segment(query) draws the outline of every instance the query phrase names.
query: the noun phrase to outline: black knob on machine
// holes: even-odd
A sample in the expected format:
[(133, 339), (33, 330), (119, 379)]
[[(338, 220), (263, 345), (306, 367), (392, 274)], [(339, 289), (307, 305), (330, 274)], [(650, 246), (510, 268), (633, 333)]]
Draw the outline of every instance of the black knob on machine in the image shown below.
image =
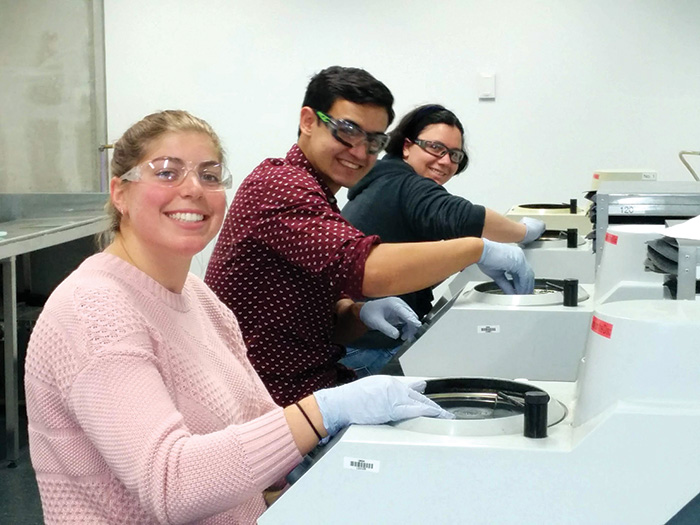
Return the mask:
[(578, 279), (563, 279), (563, 306), (573, 307), (578, 306)]
[(539, 439), (547, 437), (547, 409), (550, 396), (545, 392), (539, 391), (529, 391), (525, 393), (524, 422), (524, 437)]
[(578, 210), (577, 207), (577, 199), (570, 199), (570, 203), (569, 208), (570, 214), (576, 214)]

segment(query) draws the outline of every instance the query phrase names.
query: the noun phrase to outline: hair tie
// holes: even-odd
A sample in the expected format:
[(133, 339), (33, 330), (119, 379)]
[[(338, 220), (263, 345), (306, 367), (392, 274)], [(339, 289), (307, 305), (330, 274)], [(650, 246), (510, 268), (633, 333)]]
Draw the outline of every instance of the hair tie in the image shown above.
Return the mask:
[(318, 437), (319, 441), (323, 440), (322, 436), (321, 435), (316, 428), (307, 414), (302, 408), (300, 404), (297, 402), (293, 403), (295, 404), (301, 413), (307, 421), (315, 434)]

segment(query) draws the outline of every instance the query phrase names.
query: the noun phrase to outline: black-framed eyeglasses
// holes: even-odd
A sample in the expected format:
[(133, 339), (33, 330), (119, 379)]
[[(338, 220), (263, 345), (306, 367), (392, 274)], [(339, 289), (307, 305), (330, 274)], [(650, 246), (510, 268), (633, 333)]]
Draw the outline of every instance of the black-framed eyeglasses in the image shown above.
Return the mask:
[(438, 141), (434, 141), (418, 139), (411, 140), (411, 141), (433, 156), (440, 158), (449, 153), (449, 157), (452, 162), (458, 165), (464, 158), (466, 154), (463, 150), (455, 148), (449, 148), (440, 142)]
[(384, 149), (389, 141), (389, 135), (379, 132), (367, 132), (353, 122), (341, 119), (336, 119), (316, 109), (316, 114), (322, 123), (323, 122), (330, 131), (333, 137), (341, 143), (348, 147), (354, 147), (366, 142), (366, 147), (368, 155), (376, 155)]
[(190, 161), (184, 161), (180, 158), (164, 156), (147, 161), (134, 167), (122, 175), (119, 179), (135, 182), (144, 182), (149, 184), (167, 187), (176, 187), (181, 185), (191, 171), (196, 174), (200, 184), (205, 191), (222, 191), (232, 187), (232, 176), (223, 164), (216, 161), (206, 161), (195, 164)]

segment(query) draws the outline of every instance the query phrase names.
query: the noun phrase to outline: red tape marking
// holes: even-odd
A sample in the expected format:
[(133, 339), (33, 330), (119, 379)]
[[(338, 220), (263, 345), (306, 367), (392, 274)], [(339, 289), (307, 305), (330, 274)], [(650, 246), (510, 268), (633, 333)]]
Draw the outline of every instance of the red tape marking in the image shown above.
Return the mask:
[(592, 331), (604, 337), (610, 339), (613, 327), (613, 325), (594, 316), (593, 315), (591, 327)]

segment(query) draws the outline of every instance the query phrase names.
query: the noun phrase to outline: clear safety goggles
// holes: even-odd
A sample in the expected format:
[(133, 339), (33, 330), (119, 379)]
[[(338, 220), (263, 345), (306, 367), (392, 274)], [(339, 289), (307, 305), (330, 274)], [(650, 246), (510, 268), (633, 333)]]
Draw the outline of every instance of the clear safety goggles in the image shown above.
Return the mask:
[(167, 187), (176, 187), (182, 184), (189, 173), (194, 172), (197, 176), (199, 183), (205, 191), (222, 191), (232, 187), (232, 176), (224, 165), (216, 161), (205, 161), (197, 164), (174, 157), (160, 157), (143, 163), (136, 166), (121, 176), (119, 180), (126, 180), (134, 182), (140, 182)]

